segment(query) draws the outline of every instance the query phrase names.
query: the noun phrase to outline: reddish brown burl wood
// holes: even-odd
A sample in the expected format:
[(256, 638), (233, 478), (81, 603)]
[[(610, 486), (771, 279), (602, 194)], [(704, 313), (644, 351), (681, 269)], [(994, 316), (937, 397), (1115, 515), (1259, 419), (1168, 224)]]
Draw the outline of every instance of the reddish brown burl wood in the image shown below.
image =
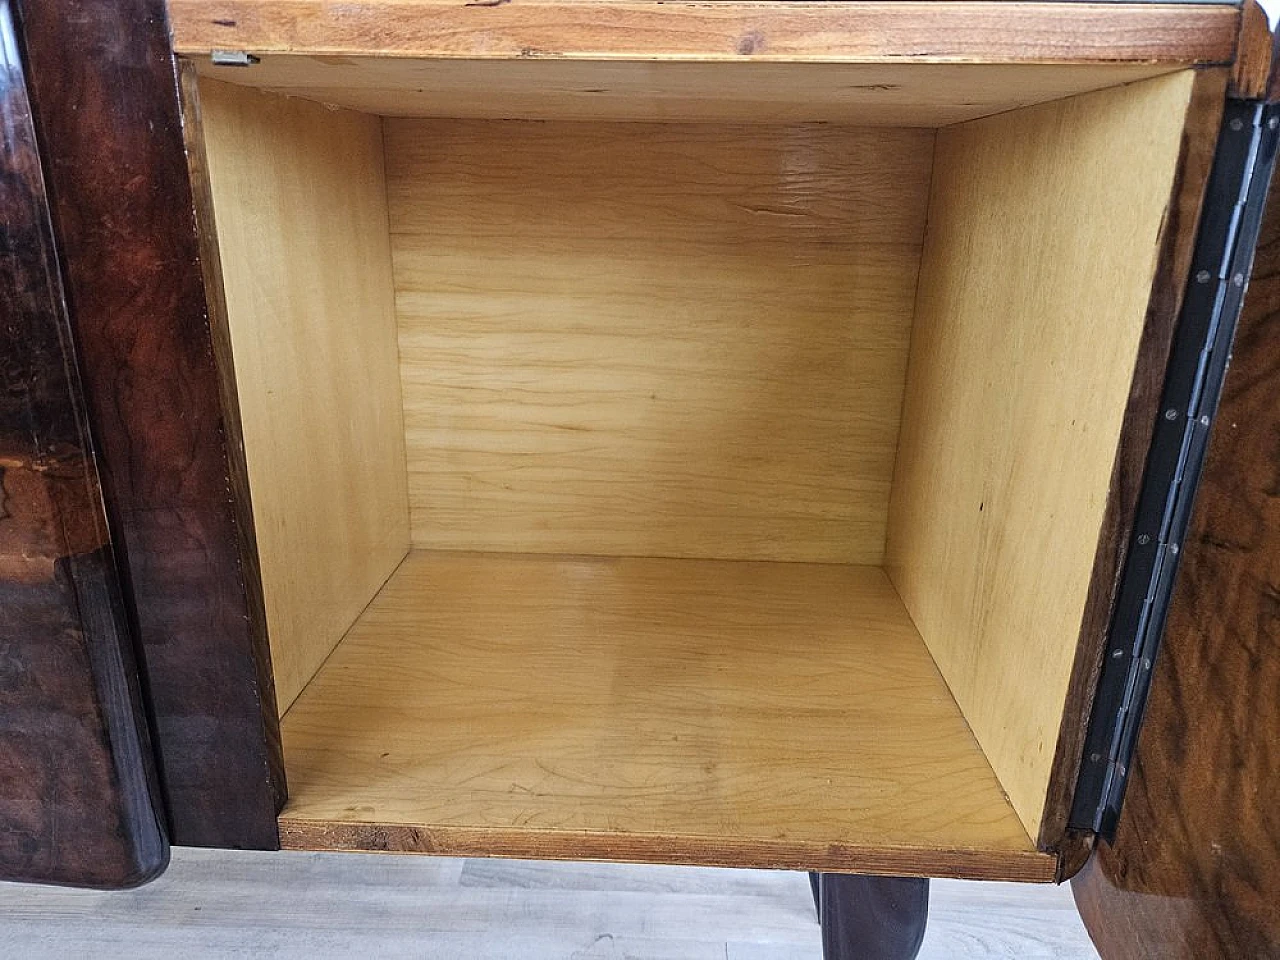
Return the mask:
[(1280, 186), (1273, 182), (1255, 265), (1183, 555), (1115, 844), (1102, 844), (1072, 885), (1082, 914), (1104, 960), (1263, 960), (1280, 957), (1280, 544), (1280, 230)]
[(147, 766), (148, 754), (133, 675), (129, 632), (120, 607), (108, 535), (72, 351), (31, 114), (9, 4), (0, 0), (0, 286), (0, 571), (0, 879), (110, 887), (130, 886), (155, 876), (167, 863), (167, 847), (153, 805)]
[(90, 414), (99, 448), (107, 514), (118, 537), (126, 598), (141, 645), (164, 791), (174, 843), (272, 849), (278, 845), (275, 812), (285, 793), (275, 705), (257, 578), (244, 572), (255, 560), (247, 506), (234, 492), (223, 389), (213, 352), (181, 123), (175, 61), (171, 53), (163, 0), (66, 0), (56, 3), (21, 0), (21, 11), (36, 116)]

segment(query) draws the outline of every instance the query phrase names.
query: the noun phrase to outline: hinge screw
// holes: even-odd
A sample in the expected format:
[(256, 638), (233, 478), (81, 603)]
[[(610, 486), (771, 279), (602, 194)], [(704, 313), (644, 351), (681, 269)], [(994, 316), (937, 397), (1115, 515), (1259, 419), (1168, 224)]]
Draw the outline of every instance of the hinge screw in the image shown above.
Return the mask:
[(1197, 282), (1202, 283), (1207, 283), (1211, 278), (1211, 273), (1207, 270), (1200, 270), (1196, 275)]
[(1164, 415), (1166, 419), (1172, 421), (1177, 419), (1178, 415), (1178, 410), (1171, 408), (1167, 410)]
[(1137, 544), (1144, 546), (1149, 544), (1151, 539), (1149, 534), (1140, 534), (1137, 539)]
[(1244, 124), (1242, 120), (1238, 118), (1234, 118), (1229, 122), (1230, 129), (1237, 132), (1243, 129)]
[(1201, 425), (1207, 427), (1210, 423), (1210, 419), (1207, 414), (1200, 417), (1200, 421)]
[(1269, 119), (1268, 124), (1269, 129), (1275, 130), (1280, 124), (1280, 118), (1273, 117)]
[(1233, 275), (1232, 280), (1233, 284), (1238, 287), (1242, 286), (1244, 282), (1244, 275), (1241, 273), (1237, 273)]
[(1090, 759), (1091, 763), (1096, 763), (1100, 762), (1101, 758), (1100, 754), (1095, 752), (1091, 754)]
[(1122, 658), (1124, 653), (1123, 649), (1117, 649), (1112, 652), (1113, 659), (1117, 659)]

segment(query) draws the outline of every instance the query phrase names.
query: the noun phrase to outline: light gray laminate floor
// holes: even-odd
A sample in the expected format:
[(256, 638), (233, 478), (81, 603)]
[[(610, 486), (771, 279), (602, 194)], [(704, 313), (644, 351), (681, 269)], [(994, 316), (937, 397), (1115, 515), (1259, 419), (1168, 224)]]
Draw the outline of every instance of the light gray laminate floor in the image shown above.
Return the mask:
[[(438, 958), (469, 960), (798, 960), (820, 959), (819, 938), (806, 876), (797, 873), (628, 865), (469, 860), (343, 854), (253, 853), (175, 849), (171, 868), (156, 882), (131, 892), (106, 893), (0, 883), (0, 956), (9, 960), (204, 960), (208, 958), (288, 958), (292, 960)], [(975, 960), (981, 958), (1092, 960), (1096, 957), (1066, 888), (935, 880), (923, 960)]]

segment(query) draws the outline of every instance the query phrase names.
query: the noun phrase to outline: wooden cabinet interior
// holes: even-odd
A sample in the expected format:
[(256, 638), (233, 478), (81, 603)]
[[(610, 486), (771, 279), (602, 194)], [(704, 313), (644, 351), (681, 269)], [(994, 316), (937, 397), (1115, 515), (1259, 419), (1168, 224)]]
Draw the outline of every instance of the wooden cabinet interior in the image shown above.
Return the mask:
[[(464, 83), (351, 86), (347, 102), (385, 117), (251, 88), (249, 82), (303, 93), (289, 78), (308, 63), (266, 61), (225, 83), (203, 77), (188, 110), (202, 135), (220, 257), (282, 725), (290, 792), (281, 834), (288, 846), (777, 866), (892, 874), (1052, 880), (1058, 864), (1042, 825), (1064, 715), (1085, 715), (1069, 691), (1081, 626), (1193, 92), (1222, 74), (1154, 65), (1010, 66), (986, 76), (982, 106), (919, 101), (862, 109), (855, 93), (814, 117), (800, 86), (763, 124), (744, 124), (741, 89), (718, 77), (724, 96), (659, 110), (651, 87), (685, 81), (619, 63), (622, 87), (591, 108), (581, 91), (537, 96), (518, 79), (538, 65), (510, 60), (505, 119)], [(449, 61), (369, 62), (377, 71), (449, 75)], [(870, 64), (916, 82), (936, 66)]]

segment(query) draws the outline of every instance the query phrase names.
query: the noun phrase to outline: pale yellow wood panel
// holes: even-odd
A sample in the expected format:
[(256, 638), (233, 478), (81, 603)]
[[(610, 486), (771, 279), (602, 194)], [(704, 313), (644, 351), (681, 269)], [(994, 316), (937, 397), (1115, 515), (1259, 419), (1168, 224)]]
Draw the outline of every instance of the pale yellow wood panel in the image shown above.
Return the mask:
[(283, 735), (291, 798), (281, 817), (286, 844), (565, 858), (624, 859), (1050, 880), (1055, 860), (1034, 851), (887, 578), (879, 568), (680, 560), (528, 557), (413, 552), (283, 720)]
[(168, 0), (176, 51), (201, 55), (220, 49), (346, 56), (389, 56), (428, 58), (673, 59), (735, 61), (1096, 62), (1228, 63), (1234, 56), (1240, 20), (1239, 10), (1227, 5), (1131, 3), (847, 2), (763, 2), (759, 0), (521, 0), (497, 3), (442, 0)]
[(205, 57), (196, 58), (197, 68), (208, 76), (388, 116), (500, 119), (690, 121), (758, 123), (828, 122), (906, 127), (944, 125), (1162, 74), (1179, 68), (1168, 64), (1134, 63), (1096, 64), (811, 63), (744, 62), (719, 64), (680, 61), (480, 60), (265, 55), (252, 69), (215, 65)]
[(200, 100), (279, 708), (285, 710), (408, 549), (408, 516), (396, 331), (379, 119), (205, 80), (200, 83)]
[(470, 122), (388, 121), (387, 140), (414, 543), (437, 548), (880, 563), (933, 140), (931, 131)]
[(941, 130), (890, 521), (888, 571), (1030, 835), (1038, 832), (1115, 455), (1153, 276), (1159, 232), (1170, 197), (1193, 75), (1187, 72)]

